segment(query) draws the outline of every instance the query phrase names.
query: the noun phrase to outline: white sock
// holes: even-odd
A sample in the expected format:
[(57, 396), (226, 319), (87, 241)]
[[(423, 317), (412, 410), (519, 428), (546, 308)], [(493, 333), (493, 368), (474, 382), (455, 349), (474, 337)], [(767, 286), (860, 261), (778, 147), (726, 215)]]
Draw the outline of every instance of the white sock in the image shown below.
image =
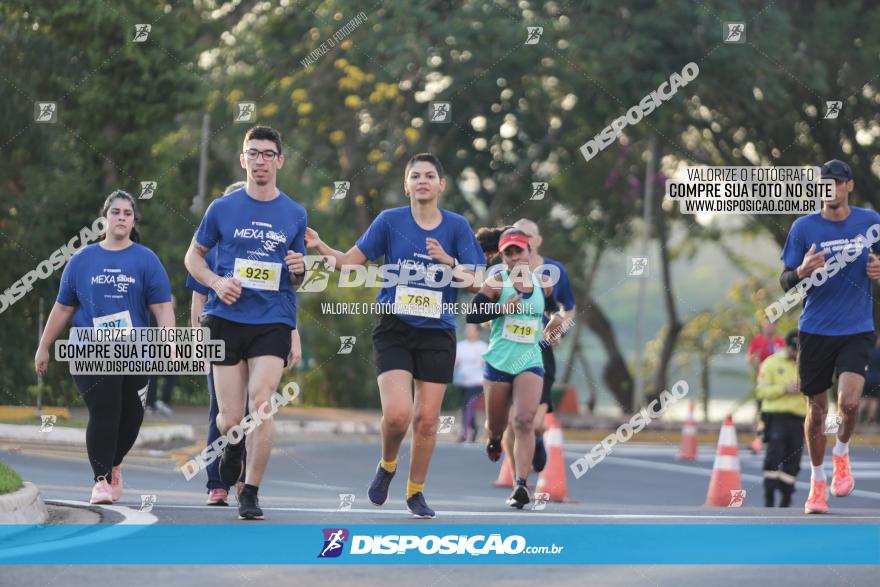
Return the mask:
[(835, 445), (832, 450), (832, 454), (836, 456), (843, 456), (848, 454), (848, 442), (846, 443), (842, 442), (837, 436)]
[(824, 470), (823, 465), (811, 465), (811, 480), (816, 481), (826, 481), (826, 475)]

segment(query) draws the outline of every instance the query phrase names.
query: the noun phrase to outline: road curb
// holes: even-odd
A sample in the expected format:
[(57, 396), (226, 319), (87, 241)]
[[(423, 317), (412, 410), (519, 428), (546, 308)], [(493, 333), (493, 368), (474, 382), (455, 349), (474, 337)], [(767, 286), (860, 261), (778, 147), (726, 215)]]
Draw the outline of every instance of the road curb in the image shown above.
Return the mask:
[[(51, 430), (46, 432), (42, 431), (40, 426), (28, 425), (0, 424), (0, 441), (25, 442), (56, 445), (60, 444), (85, 446), (86, 438), (86, 430), (82, 428), (71, 428), (55, 426)], [(172, 425), (168, 426), (142, 427), (134, 446), (138, 447), (146, 444), (166, 442), (173, 440), (193, 440), (194, 436), (193, 426), (187, 425)]]
[(359, 421), (334, 421), (314, 420), (310, 421), (302, 420), (298, 421), (278, 420), (274, 420), (274, 433), (284, 435), (293, 435), (305, 433), (355, 434), (356, 435), (360, 434), (375, 435), (380, 433), (380, 428), (379, 423)]
[(0, 495), (0, 524), (44, 524), (48, 518), (48, 510), (37, 487), (29, 482), (24, 482), (22, 488), (12, 493)]

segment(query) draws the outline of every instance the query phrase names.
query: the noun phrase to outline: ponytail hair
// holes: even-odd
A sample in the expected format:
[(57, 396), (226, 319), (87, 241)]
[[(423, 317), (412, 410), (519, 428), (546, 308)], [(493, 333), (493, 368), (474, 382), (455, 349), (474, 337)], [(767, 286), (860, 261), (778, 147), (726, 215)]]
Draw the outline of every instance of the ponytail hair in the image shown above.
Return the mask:
[(503, 227), (480, 227), (475, 234), (477, 240), (486, 258), (489, 265), (500, 263), (499, 241), (502, 235), (509, 230), (519, 230), (512, 226), (507, 226)]
[[(109, 194), (105, 200), (100, 212), (101, 217), (106, 218), (113, 201), (119, 199), (125, 200), (130, 203), (134, 214), (134, 222), (130, 234), (130, 240), (136, 243), (140, 243), (140, 236), (137, 225), (141, 218), (138, 209), (136, 201), (130, 194), (122, 190), (115, 190)], [(104, 240), (106, 240), (107, 234), (105, 230)], [(110, 227), (108, 222), (107, 228)]]

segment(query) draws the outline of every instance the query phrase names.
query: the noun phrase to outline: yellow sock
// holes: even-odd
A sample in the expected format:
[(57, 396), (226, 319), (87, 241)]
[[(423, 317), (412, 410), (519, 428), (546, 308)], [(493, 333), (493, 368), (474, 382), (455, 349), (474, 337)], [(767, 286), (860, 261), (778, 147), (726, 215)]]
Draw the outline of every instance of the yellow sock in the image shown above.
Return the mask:
[(380, 459), (380, 466), (386, 471), (390, 473), (396, 472), (398, 460), (396, 457), (393, 461), (385, 461), (384, 459)]
[(423, 492), (424, 487), (424, 483), (418, 484), (420, 483), (415, 483), (408, 479), (407, 486), (407, 490), (406, 495), (407, 499), (416, 493)]

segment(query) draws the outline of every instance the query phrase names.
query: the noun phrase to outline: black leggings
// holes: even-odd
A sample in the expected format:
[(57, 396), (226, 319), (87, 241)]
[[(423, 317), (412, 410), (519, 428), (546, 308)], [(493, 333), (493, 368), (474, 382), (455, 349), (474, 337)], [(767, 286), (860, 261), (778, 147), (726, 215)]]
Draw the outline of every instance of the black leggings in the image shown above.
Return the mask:
[(89, 418), (86, 434), (87, 451), (95, 479), (102, 476), (111, 482), (111, 467), (119, 465), (136, 441), (144, 416), (143, 404), (139, 394), (148, 384), (148, 377), (140, 375), (73, 375), (74, 381), (89, 411)]

